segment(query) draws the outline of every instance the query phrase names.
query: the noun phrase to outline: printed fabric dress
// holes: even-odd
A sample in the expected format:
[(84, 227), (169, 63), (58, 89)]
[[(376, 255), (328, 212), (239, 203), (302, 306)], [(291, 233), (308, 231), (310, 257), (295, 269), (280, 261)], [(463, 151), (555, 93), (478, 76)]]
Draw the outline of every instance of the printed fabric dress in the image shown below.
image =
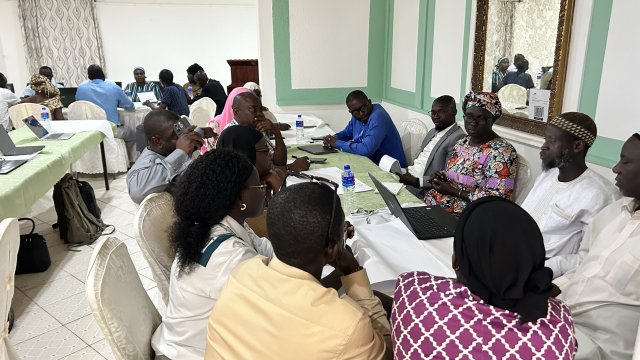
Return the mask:
[[(487, 196), (499, 196), (510, 200), (514, 189), (517, 169), (517, 154), (515, 148), (507, 141), (498, 137), (478, 146), (469, 145), (470, 137), (468, 136), (457, 142), (444, 170), (449, 181), (458, 190), (469, 191), (471, 201)], [(469, 203), (457, 197), (442, 194), (432, 189), (425, 194), (424, 201), (427, 205), (439, 205), (458, 217)]]
[(518, 314), (487, 304), (462, 284), (454, 280), (436, 276), (423, 272), (411, 272), (402, 274), (397, 281), (391, 318), (393, 351), (395, 359), (457, 359), (474, 360), (493, 359), (497, 360), (528, 359), (544, 360), (549, 359), (573, 359), (578, 347), (570, 310), (562, 301), (549, 297), (547, 316), (533, 322), (521, 323)]

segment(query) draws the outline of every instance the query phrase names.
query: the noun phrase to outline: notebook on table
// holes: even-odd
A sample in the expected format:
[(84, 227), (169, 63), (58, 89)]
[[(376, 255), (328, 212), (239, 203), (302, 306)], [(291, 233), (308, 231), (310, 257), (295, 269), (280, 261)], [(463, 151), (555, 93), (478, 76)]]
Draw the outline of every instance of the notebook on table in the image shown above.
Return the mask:
[(314, 155), (319, 155), (338, 152), (338, 150), (329, 148), (322, 145), (306, 145), (302, 146), (299, 146), (298, 149), (310, 153)]
[(17, 147), (9, 136), (6, 130), (3, 126), (0, 126), (0, 151), (3, 155), (8, 156), (23, 155), (27, 155), (34, 154), (44, 149), (44, 146), (25, 146)]
[(75, 133), (51, 133), (47, 131), (39, 121), (32, 116), (28, 116), (30, 117), (23, 119), (23, 121), (28, 128), (41, 140), (66, 140), (72, 137)]
[(370, 173), (368, 174), (392, 214), (400, 219), (417, 238), (422, 240), (451, 237), (455, 234), (455, 230), (457, 222), (457, 218), (447, 212), (441, 207), (437, 205), (433, 206), (423, 206), (402, 208), (395, 195)]

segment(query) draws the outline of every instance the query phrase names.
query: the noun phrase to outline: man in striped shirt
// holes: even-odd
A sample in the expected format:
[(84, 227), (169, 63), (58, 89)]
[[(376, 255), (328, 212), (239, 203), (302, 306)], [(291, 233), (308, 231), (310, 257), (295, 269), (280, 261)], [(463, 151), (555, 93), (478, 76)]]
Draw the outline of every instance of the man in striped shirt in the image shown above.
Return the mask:
[(157, 100), (162, 99), (162, 94), (161, 90), (156, 83), (152, 82), (147, 82), (146, 79), (145, 71), (143, 67), (135, 67), (133, 71), (135, 82), (128, 84), (125, 88), (125, 94), (128, 90), (131, 94), (131, 98), (133, 102), (139, 102), (138, 93), (147, 92), (153, 92)]

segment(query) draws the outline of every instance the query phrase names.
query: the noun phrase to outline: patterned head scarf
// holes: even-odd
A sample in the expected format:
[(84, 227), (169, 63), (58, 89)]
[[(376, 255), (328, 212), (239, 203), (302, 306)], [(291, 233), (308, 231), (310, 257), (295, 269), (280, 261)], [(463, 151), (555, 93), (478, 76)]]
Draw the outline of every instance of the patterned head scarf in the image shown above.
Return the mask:
[(552, 271), (545, 266), (545, 249), (542, 235), (534, 219), (524, 210), (514, 203), (503, 198), (489, 196), (475, 201), (466, 207), (457, 225), (454, 240), (454, 254), (459, 267), (459, 274), (468, 289), (488, 304), (517, 313), (522, 322), (535, 321), (547, 315), (549, 293), (552, 288)]
[(593, 144), (597, 135), (597, 128), (593, 119), (585, 114), (577, 112), (568, 112), (559, 115), (550, 120), (547, 124), (555, 126), (567, 132), (584, 141), (590, 148)]
[(40, 74), (36, 74), (31, 77), (30, 82), (30, 86), (33, 91), (37, 94), (48, 99), (40, 103), (40, 104), (48, 107), (52, 111), (58, 108), (63, 108), (62, 104), (60, 101), (60, 94), (58, 89), (50, 82), (48, 78)]
[(136, 66), (138, 67), (134, 67), (133, 71), (134, 73), (139, 70), (139, 71), (143, 71), (141, 72), (146, 73), (144, 68), (140, 66)]
[(468, 107), (479, 107), (484, 109), (488, 111), (492, 114), (494, 123), (502, 114), (502, 106), (497, 94), (488, 92), (480, 92), (476, 93), (472, 91), (464, 97), (462, 108), (464, 113)]
[(497, 62), (495, 66), (496, 69), (499, 68), (500, 64), (506, 61), (509, 61), (509, 58), (505, 56), (500, 57), (497, 61)]

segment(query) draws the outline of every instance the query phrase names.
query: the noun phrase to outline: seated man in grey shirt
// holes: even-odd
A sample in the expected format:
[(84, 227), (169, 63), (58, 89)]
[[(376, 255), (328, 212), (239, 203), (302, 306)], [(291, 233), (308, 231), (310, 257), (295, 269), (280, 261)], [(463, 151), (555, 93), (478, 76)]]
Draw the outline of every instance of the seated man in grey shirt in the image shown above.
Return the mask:
[[(201, 135), (194, 131), (195, 126), (188, 127), (179, 137), (174, 130), (174, 125), (180, 118), (177, 114), (167, 110), (153, 110), (146, 115), (144, 121), (144, 129), (149, 143), (127, 174), (127, 182), (129, 195), (135, 203), (140, 204), (148, 194), (168, 191), (175, 178), (183, 172), (191, 162), (191, 156), (195, 149), (199, 149), (204, 141)], [(205, 137), (212, 137), (214, 134), (212, 128), (203, 128)]]

